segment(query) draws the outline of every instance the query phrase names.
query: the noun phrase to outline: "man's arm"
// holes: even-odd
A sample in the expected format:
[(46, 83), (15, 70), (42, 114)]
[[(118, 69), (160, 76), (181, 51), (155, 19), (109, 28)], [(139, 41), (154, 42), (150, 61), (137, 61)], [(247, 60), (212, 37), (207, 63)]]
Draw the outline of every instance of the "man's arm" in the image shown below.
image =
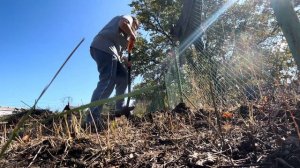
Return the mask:
[(136, 39), (136, 36), (131, 26), (130, 21), (123, 17), (119, 22), (119, 26), (122, 31), (123, 31), (134, 40)]

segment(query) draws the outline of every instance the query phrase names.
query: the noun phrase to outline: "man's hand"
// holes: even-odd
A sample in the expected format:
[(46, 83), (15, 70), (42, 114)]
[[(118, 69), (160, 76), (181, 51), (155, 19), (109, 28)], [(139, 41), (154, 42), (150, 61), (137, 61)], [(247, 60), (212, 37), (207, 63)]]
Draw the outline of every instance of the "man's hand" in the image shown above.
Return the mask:
[(130, 38), (128, 44), (127, 49), (130, 54), (134, 46), (135, 40), (136, 39)]
[(127, 57), (122, 57), (123, 62), (124, 60), (125, 65), (127, 65), (127, 67), (131, 67), (132, 65), (131, 61), (130, 60), (129, 62)]

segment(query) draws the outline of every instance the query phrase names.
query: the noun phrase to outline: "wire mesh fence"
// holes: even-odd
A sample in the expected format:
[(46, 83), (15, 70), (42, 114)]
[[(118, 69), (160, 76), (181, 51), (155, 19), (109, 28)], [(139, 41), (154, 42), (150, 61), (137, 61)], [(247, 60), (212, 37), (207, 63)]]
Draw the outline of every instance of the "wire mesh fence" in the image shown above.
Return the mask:
[[(248, 6), (253, 5), (250, 1), (237, 2), (232, 0), (230, 5), (228, 5), (229, 1), (220, 5), (218, 9), (210, 13), (210, 16), (202, 17), (208, 13), (208, 7), (201, 0), (197, 0), (189, 3), (194, 3), (189, 9), (189, 20), (184, 22), (188, 33), (183, 39), (181, 36), (181, 43), (178, 47), (180, 52), (173, 51), (175, 56), (171, 57), (165, 77), (165, 81), (169, 107), (173, 108), (180, 102), (191, 103), (195, 108), (212, 107), (212, 101), (211, 96), (215, 96), (218, 105), (227, 108), (251, 101), (255, 101), (265, 97), (274, 97), (275, 91), (278, 87), (285, 87), (292, 92), (296, 93), (293, 82), (297, 81), (297, 73), (295, 66), (291, 66), (293, 61), (292, 56), (283, 51), (285, 47), (279, 46), (275, 52), (274, 45), (270, 43), (268, 37), (263, 38), (259, 36), (264, 32), (270, 33), (274, 24), (275, 20), (264, 20), (257, 22), (261, 25), (261, 30), (257, 28), (257, 24), (251, 24), (247, 25), (245, 19), (250, 20), (247, 22), (256, 21), (255, 17), (249, 18), (245, 15), (241, 15), (239, 19), (235, 14)], [(282, 45), (286, 42), (284, 38), (272, 37), (272, 40)], [(257, 9), (253, 8), (245, 12), (259, 12)], [(283, 68), (286, 62), (290, 62), (290, 66)], [(244, 27), (241, 32), (241, 24), (245, 20)], [(263, 40), (264, 42), (258, 41)]]

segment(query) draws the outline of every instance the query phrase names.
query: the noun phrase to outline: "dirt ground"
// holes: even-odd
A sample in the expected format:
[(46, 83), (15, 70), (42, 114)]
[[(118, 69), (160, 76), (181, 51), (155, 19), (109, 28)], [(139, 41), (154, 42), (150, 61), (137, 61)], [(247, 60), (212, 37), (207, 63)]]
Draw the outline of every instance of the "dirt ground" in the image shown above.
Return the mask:
[(298, 122), (296, 114), (300, 113), (297, 103), (288, 110), (283, 105), (279, 107), (261, 104), (239, 106), (233, 110), (220, 113), (221, 117), (220, 128), (217, 122), (214, 110), (205, 110), (191, 111), (189, 107), (182, 103), (172, 110), (168, 111), (161, 111), (149, 114), (142, 118), (132, 117), (128, 119), (124, 117), (109, 121), (107, 129), (97, 133), (92, 133), (88, 130), (72, 129), (70, 134), (56, 131), (60, 129), (47, 125), (39, 128), (45, 130), (40, 132), (36, 129), (23, 132), (13, 143), (0, 161), (1, 167), (117, 167), (213, 167), (279, 167), (300, 167), (300, 149), (299, 132), (295, 126)]

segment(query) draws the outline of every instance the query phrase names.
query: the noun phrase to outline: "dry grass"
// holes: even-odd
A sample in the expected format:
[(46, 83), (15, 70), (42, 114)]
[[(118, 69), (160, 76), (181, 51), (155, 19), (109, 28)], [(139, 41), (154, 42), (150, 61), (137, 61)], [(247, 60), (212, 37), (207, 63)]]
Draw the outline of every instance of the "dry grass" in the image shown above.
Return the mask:
[[(62, 117), (46, 124), (42, 124), (42, 120), (48, 117), (38, 115), (32, 116), (19, 135), (7, 152), (4, 158), (0, 160), (0, 164), (6, 167), (26, 167), (30, 166), (51, 167), (202, 167), (231, 167), (236, 166), (251, 167), (271, 167), (294, 166), (300, 164), (300, 143), (298, 135), (299, 131), (297, 127), (299, 123), (300, 103), (292, 94), (288, 95), (278, 93), (272, 101), (270, 97), (228, 110), (221, 110), (221, 128), (224, 136), (220, 137), (217, 129), (212, 129), (218, 125), (213, 110), (201, 109), (194, 111), (182, 104), (171, 111), (162, 111), (136, 117), (127, 118), (123, 117), (115, 119), (107, 118), (107, 129), (100, 131), (96, 134), (91, 128), (81, 129), (82, 116), (77, 114)], [(143, 114), (145, 105), (141, 105), (136, 111)], [(8, 123), (5, 131), (9, 132), (11, 128)], [(2, 135), (2, 144), (6, 138)], [(211, 121), (206, 120), (210, 115)]]

